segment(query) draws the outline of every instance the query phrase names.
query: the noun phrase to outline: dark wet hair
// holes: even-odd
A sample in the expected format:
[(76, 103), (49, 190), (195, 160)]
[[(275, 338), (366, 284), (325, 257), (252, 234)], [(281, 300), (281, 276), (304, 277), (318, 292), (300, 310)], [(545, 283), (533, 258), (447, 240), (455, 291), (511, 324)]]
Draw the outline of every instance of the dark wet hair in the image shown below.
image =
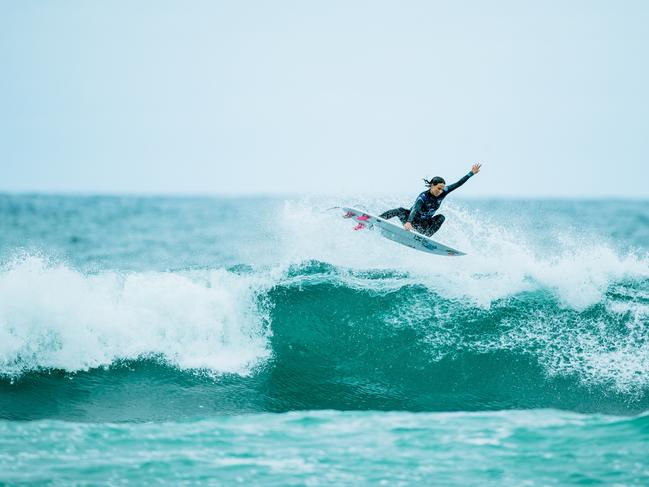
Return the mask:
[(444, 179), (442, 177), (436, 176), (429, 180), (425, 179), (423, 179), (426, 185), (429, 186), (435, 186), (438, 184), (442, 183), (446, 184)]

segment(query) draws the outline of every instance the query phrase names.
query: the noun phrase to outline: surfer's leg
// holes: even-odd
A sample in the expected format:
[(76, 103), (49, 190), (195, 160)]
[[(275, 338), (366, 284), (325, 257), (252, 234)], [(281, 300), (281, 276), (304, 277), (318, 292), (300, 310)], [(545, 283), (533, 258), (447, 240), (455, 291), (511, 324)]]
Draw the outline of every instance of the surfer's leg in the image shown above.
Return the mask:
[(410, 210), (403, 208), (397, 208), (395, 209), (389, 210), (379, 215), (381, 219), (382, 218), (387, 220), (394, 217), (398, 217), (401, 222), (405, 224), (407, 220), (410, 213)]
[(444, 215), (439, 214), (432, 217), (433, 218), (425, 222), (420, 223), (418, 230), (422, 233), (427, 236), (431, 236), (438, 231), (440, 227), (441, 227), (445, 220)]

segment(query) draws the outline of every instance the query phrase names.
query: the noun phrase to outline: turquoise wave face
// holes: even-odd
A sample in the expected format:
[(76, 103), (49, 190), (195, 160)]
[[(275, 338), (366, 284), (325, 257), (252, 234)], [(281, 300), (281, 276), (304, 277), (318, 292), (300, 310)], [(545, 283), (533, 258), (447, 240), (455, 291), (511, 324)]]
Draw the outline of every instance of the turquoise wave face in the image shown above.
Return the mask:
[[(644, 317), (649, 304), (649, 279), (631, 279), (611, 284), (599, 303), (580, 310), (565, 307), (548, 289), (530, 290), (495, 301), (487, 308), (443, 296), (400, 273), (381, 271), (351, 271), (315, 261), (290, 268), (273, 284), (250, 290), (250, 280), (259, 278), (249, 271), (224, 273), (207, 281), (174, 275), (137, 276), (136, 283), (116, 285), (122, 293), (115, 299), (115, 282), (105, 276), (84, 277), (65, 269), (37, 268), (40, 281), (54, 277), (72, 282), (71, 274), (81, 280), (78, 290), (106, 312), (101, 316), (81, 314), (81, 325), (68, 329), (69, 315), (57, 318), (61, 324), (32, 325), (32, 333), (13, 333), (15, 341), (23, 340), (10, 360), (4, 360), (5, 377), (0, 383), (0, 410), (6, 419), (57, 418), (90, 421), (166, 420), (245, 412), (280, 412), (306, 409), (446, 411), (546, 408), (613, 414), (634, 414), (649, 408), (649, 390), (646, 355), (647, 344)], [(161, 310), (147, 304), (144, 315), (159, 323), (133, 330), (129, 322), (143, 319), (142, 300), (152, 298), (145, 286), (152, 286), (157, 293), (179, 293), (184, 297), (177, 303), (164, 301)], [(136, 311), (106, 305), (113, 299), (137, 303)], [(228, 314), (217, 313), (214, 307), (228, 305)], [(128, 322), (122, 329), (111, 320), (121, 318)], [(24, 280), (27, 270), (21, 267), (14, 269)], [(128, 287), (135, 295), (124, 296)], [(5, 344), (5, 357), (11, 351)]]
[(275, 287), (271, 292), (273, 335), (273, 380), (292, 384), (281, 396), (293, 400), (298, 408), (442, 410), (471, 410), (513, 408), (555, 408), (616, 413), (641, 411), (649, 407), (649, 385), (645, 373), (646, 329), (641, 319), (649, 301), (638, 299), (638, 290), (649, 291), (649, 280), (621, 282), (610, 288), (601, 302), (582, 310), (567, 309), (547, 290), (528, 291), (495, 301), (486, 309), (458, 300), (445, 298), (424, 286), (414, 284), (383, 291), (350, 287), (341, 284), (335, 269), (318, 268), (315, 264), (295, 272), (312, 274), (296, 284)]

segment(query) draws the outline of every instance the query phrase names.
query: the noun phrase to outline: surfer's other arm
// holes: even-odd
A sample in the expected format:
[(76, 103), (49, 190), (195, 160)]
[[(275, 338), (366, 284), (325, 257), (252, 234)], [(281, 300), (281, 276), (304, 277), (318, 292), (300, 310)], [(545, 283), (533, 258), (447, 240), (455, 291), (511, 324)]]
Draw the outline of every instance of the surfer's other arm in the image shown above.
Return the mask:
[(424, 199), (420, 197), (418, 197), (410, 211), (407, 221), (404, 225), (404, 229), (408, 231), (412, 231), (413, 229), (412, 223), (415, 218), (420, 212), (422, 208)]

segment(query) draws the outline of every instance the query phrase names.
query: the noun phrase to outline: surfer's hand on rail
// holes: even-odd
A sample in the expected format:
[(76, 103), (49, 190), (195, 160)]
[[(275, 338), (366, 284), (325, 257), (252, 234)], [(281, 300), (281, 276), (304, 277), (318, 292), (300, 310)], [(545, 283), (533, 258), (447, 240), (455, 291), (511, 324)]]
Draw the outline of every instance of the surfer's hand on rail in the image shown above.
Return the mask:
[(412, 230), (412, 224), (410, 222), (406, 222), (404, 225), (405, 230), (410, 231)]

